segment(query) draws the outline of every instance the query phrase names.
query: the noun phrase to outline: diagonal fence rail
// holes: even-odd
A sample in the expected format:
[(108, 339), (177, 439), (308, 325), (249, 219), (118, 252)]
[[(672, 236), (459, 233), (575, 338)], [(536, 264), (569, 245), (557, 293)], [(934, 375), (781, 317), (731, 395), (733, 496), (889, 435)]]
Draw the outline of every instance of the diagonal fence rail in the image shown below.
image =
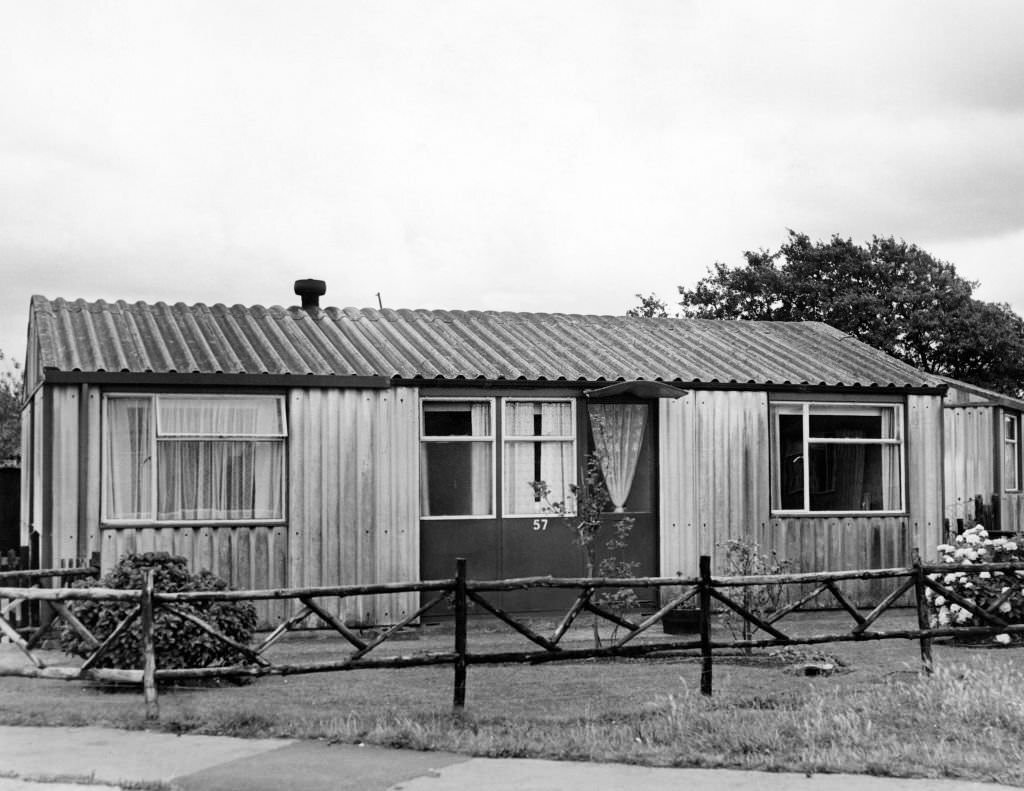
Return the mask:
[[(158, 717), (157, 683), (185, 679), (287, 675), (374, 668), (403, 668), (445, 664), (454, 667), (453, 707), (465, 707), (468, 671), (472, 665), (552, 662), (615, 657), (639, 658), (672, 652), (698, 651), (701, 659), (700, 688), (705, 695), (712, 695), (714, 651), (871, 640), (905, 639), (919, 641), (923, 672), (933, 671), (932, 640), (944, 637), (976, 638), (1024, 633), (1024, 624), (1007, 622), (1003, 606), (1019, 585), (985, 607), (964, 597), (941, 581), (951, 572), (1024, 576), (1024, 563), (973, 564), (969, 567), (915, 563), (907, 568), (729, 577), (713, 577), (710, 557), (702, 556), (696, 578), (565, 578), (537, 577), (485, 581), (469, 580), (465, 559), (458, 559), (454, 578), (419, 582), (271, 590), (163, 592), (154, 589), (151, 570), (141, 591), (98, 588), (5, 588), (0, 580), (0, 630), (28, 659), (24, 666), (0, 668), (0, 674), (40, 678), (126, 682), (142, 685), (148, 717)], [(273, 600), (297, 601), (297, 612), (255, 645), (241, 645), (189, 610), (194, 602)], [(244, 660), (230, 665), (190, 668), (160, 668), (154, 640), (155, 615), (159, 610), (190, 624), (235, 650)], [(24, 637), (10, 622), (15, 607), (46, 601), (54, 614), (48, 626), (60, 619), (80, 637), (90, 652), (78, 666), (48, 666), (38, 654), (39, 633)], [(369, 640), (331, 612), (330, 599), (418, 591), (424, 604)], [(522, 618), (503, 610), (493, 601), (496, 593), (535, 588), (559, 588), (579, 591), (550, 634), (543, 634)], [(350, 651), (328, 661), (298, 663), (273, 661), (266, 652), (286, 634), (311, 620), (340, 634)], [(390, 656), (370, 655), (421, 617), (442, 606), (454, 613), (452, 650)], [(515, 651), (473, 651), (469, 644), (469, 605), (503, 623), (526, 639), (532, 647)], [(795, 635), (782, 623), (788, 616), (823, 598), (830, 599), (852, 619), (848, 630), (826, 634)], [(628, 587), (658, 589), (663, 606), (645, 617), (631, 618), (598, 603), (600, 592)], [(67, 605), (74, 600), (121, 602), (127, 606), (115, 627), (102, 637), (91, 633)], [(769, 614), (744, 605), (743, 590), (765, 585), (811, 587), (798, 600)], [(604, 644), (583, 648), (564, 645), (564, 638), (584, 612), (616, 626), (616, 636)], [(692, 603), (697, 604), (699, 635), (693, 639), (651, 639), (650, 630), (679, 608)], [(840, 586), (845, 580), (892, 579), (893, 591), (865, 614), (846, 597)], [(128, 634), (135, 622), (141, 622), (140, 668), (101, 668), (101, 659)], [(927, 591), (959, 605), (982, 625), (970, 626), (932, 626)], [(882, 631), (872, 629), (880, 617), (912, 593), (916, 608), (917, 628)], [(749, 639), (712, 640), (712, 618), (727, 610), (749, 625)]]

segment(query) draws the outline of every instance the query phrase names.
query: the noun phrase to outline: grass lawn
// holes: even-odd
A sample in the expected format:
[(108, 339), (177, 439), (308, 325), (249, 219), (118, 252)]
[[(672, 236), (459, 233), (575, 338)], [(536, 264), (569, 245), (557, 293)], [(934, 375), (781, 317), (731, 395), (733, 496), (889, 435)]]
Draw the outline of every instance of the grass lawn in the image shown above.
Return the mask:
[[(1024, 654), (1019, 648), (986, 649), (937, 644), (934, 649), (936, 674), (922, 678), (916, 641), (893, 640), (815, 646), (798, 653), (716, 656), (713, 698), (699, 695), (700, 660), (692, 655), (644, 659), (469, 667), (466, 712), (451, 714), (452, 669), (446, 666), (391, 670), (364, 670), (261, 679), (244, 686), (161, 689), (159, 724), (146, 723), (139, 689), (115, 691), (83, 683), (0, 677), (0, 723), (24, 725), (101, 725), (242, 736), (302, 737), (451, 751), (488, 756), (521, 756), (666, 765), (963, 778), (1024, 785)], [(272, 649), (272, 660), (300, 662), (334, 659), (346, 644), (322, 634), (293, 636)], [(470, 651), (526, 649), (526, 641), (512, 631), (481, 618), (472, 625)], [(420, 628), (416, 639), (384, 644), (393, 654), (451, 650), (451, 628), (436, 625)], [(819, 634), (850, 628), (849, 616), (834, 613), (788, 617), (779, 626), (794, 633)], [(820, 652), (841, 663), (838, 673), (811, 677), (794, 672), (795, 662)], [(887, 613), (875, 626), (878, 631), (910, 627), (914, 622), (909, 610)], [(0, 651), (3, 663), (22, 661), (8, 643)], [(583, 624), (569, 636), (581, 646), (589, 637)], [(46, 658), (53, 664), (68, 664), (53, 653)]]

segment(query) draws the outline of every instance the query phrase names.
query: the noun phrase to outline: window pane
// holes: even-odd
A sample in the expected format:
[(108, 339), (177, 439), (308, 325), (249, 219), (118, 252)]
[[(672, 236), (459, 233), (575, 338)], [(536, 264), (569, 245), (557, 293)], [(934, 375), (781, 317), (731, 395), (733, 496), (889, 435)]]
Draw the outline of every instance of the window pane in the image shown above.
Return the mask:
[(279, 399), (275, 397), (243, 396), (220, 396), (179, 398), (162, 396), (158, 398), (159, 418), (158, 429), (160, 435), (174, 434), (203, 435), (281, 436), (284, 432)]
[(207, 441), (158, 441), (158, 520), (194, 520), (277, 519), (284, 518), (280, 484), (283, 472), (283, 442)]
[(421, 444), (421, 510), (423, 516), (484, 516), (493, 514), (492, 493), (492, 446), (490, 442), (471, 441), (467, 442), (434, 442)]
[(825, 445), (810, 446), (810, 502), (812, 511), (875, 511), (899, 509), (900, 471), (898, 451), (895, 446), (865, 445)]
[(868, 415), (858, 414), (816, 414), (812, 411), (810, 418), (810, 436), (822, 438), (890, 438), (891, 434), (883, 435), (881, 414)]
[(1018, 438), (1018, 419), (1014, 416), (1004, 416), (1004, 454), (1003, 465), (1005, 486), (1006, 490), (1017, 490), (1019, 486), (1019, 461), (1017, 436)]
[(423, 402), (423, 436), (449, 437), (454, 436), (487, 436), (491, 435), (490, 404), (486, 402)]
[(534, 437), (575, 436), (572, 406), (570, 402), (519, 401), (509, 400), (505, 402), (504, 423), (504, 433), (506, 437)]
[(105, 493), (106, 517), (113, 519), (153, 519), (151, 485), (152, 476), (151, 419), (150, 398), (109, 398), (107, 402), (107, 415), (104, 462), (106, 489)]
[[(522, 515), (546, 512), (550, 504), (563, 502), (571, 513), (575, 509), (570, 485), (575, 483), (575, 462), (572, 441), (514, 441), (506, 444), (504, 484), (504, 513)], [(535, 494), (533, 482), (543, 482), (551, 489), (546, 502)]]
[(804, 457), (803, 424), (802, 415), (780, 414), (778, 418), (779, 436), (778, 444), (780, 457), (777, 471), (780, 497), (780, 508), (790, 510), (804, 510)]

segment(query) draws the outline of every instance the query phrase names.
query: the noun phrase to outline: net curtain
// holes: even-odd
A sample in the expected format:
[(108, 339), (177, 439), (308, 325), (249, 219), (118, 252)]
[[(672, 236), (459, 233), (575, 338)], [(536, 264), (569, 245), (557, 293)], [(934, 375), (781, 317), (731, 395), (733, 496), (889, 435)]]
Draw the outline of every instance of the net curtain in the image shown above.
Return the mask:
[(571, 437), (575, 434), (571, 404), (566, 402), (509, 401), (505, 403), (504, 430), (506, 441), (505, 468), (505, 514), (531, 514), (544, 512), (549, 506), (535, 494), (532, 482), (539, 480), (545, 482), (550, 490), (549, 500), (553, 503), (562, 501), (570, 512), (574, 509), (570, 484), (574, 483), (573, 441), (569, 440), (541, 439), (545, 437)]
[(588, 404), (588, 411), (596, 452), (610, 497), (616, 512), (622, 512), (631, 490), (643, 441), (647, 416), (647, 406), (640, 404)]

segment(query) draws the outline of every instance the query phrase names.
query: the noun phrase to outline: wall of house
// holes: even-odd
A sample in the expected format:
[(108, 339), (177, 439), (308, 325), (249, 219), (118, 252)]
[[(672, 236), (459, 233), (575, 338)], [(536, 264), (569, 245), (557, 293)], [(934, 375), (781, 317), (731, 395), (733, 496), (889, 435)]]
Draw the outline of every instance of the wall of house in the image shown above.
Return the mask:
[[(763, 553), (773, 553), (792, 564), (794, 571), (808, 571), (895, 567), (911, 562), (913, 548), (919, 548), (923, 557), (931, 557), (942, 538), (942, 400), (936, 396), (908, 396), (907, 401), (907, 433), (906, 454), (908, 514), (904, 516), (824, 517), (771, 517), (770, 446), (768, 394), (749, 391), (734, 392), (694, 391), (682, 399), (661, 401), (661, 574), (695, 576), (698, 556), (709, 553), (718, 572), (723, 569), (724, 553), (718, 545), (731, 538), (741, 537), (759, 544)], [(891, 590), (891, 582), (848, 583), (850, 596), (864, 603), (876, 602)]]
[(997, 439), (994, 413), (998, 409), (990, 405), (947, 404), (944, 409), (944, 429), (945, 437), (944, 460), (945, 471), (944, 494), (944, 517), (954, 525), (957, 519), (970, 520), (974, 515), (973, 498), (981, 494), (987, 503), (993, 494), (996, 475), (994, 467)]
[(699, 555), (710, 554), (720, 570), (723, 553), (715, 547), (730, 538), (745, 538), (750, 541), (759, 541), (759, 530), (768, 518), (770, 503), (768, 397), (765, 391), (690, 391), (680, 399), (660, 399), (660, 561), (662, 576), (697, 575)]
[[(47, 386), (38, 390), (26, 413), (26, 462), (22, 493), (23, 536), (32, 528), (42, 531), (41, 566), (71, 564), (99, 550), (104, 571), (127, 552), (165, 551), (186, 557), (193, 569), (208, 569), (237, 588), (274, 588), (415, 580), (418, 575), (418, 495), (417, 390), (408, 388), (363, 390), (296, 389), (288, 393), (289, 422), (287, 524), (101, 527), (100, 522), (100, 419), (102, 394), (97, 386)], [(364, 623), (392, 623), (415, 609), (418, 596), (406, 594), (364, 598), (334, 604), (334, 613), (350, 621)], [(294, 609), (284, 603), (268, 602), (257, 605), (263, 623), (279, 623)]]
[[(289, 446), (289, 585), (309, 586), (417, 580), (419, 572), (418, 392), (414, 387), (382, 390), (294, 389), (289, 396), (290, 439)], [(419, 596), (414, 593), (348, 600), (334, 612), (341, 617), (361, 623), (394, 623), (417, 608)]]

